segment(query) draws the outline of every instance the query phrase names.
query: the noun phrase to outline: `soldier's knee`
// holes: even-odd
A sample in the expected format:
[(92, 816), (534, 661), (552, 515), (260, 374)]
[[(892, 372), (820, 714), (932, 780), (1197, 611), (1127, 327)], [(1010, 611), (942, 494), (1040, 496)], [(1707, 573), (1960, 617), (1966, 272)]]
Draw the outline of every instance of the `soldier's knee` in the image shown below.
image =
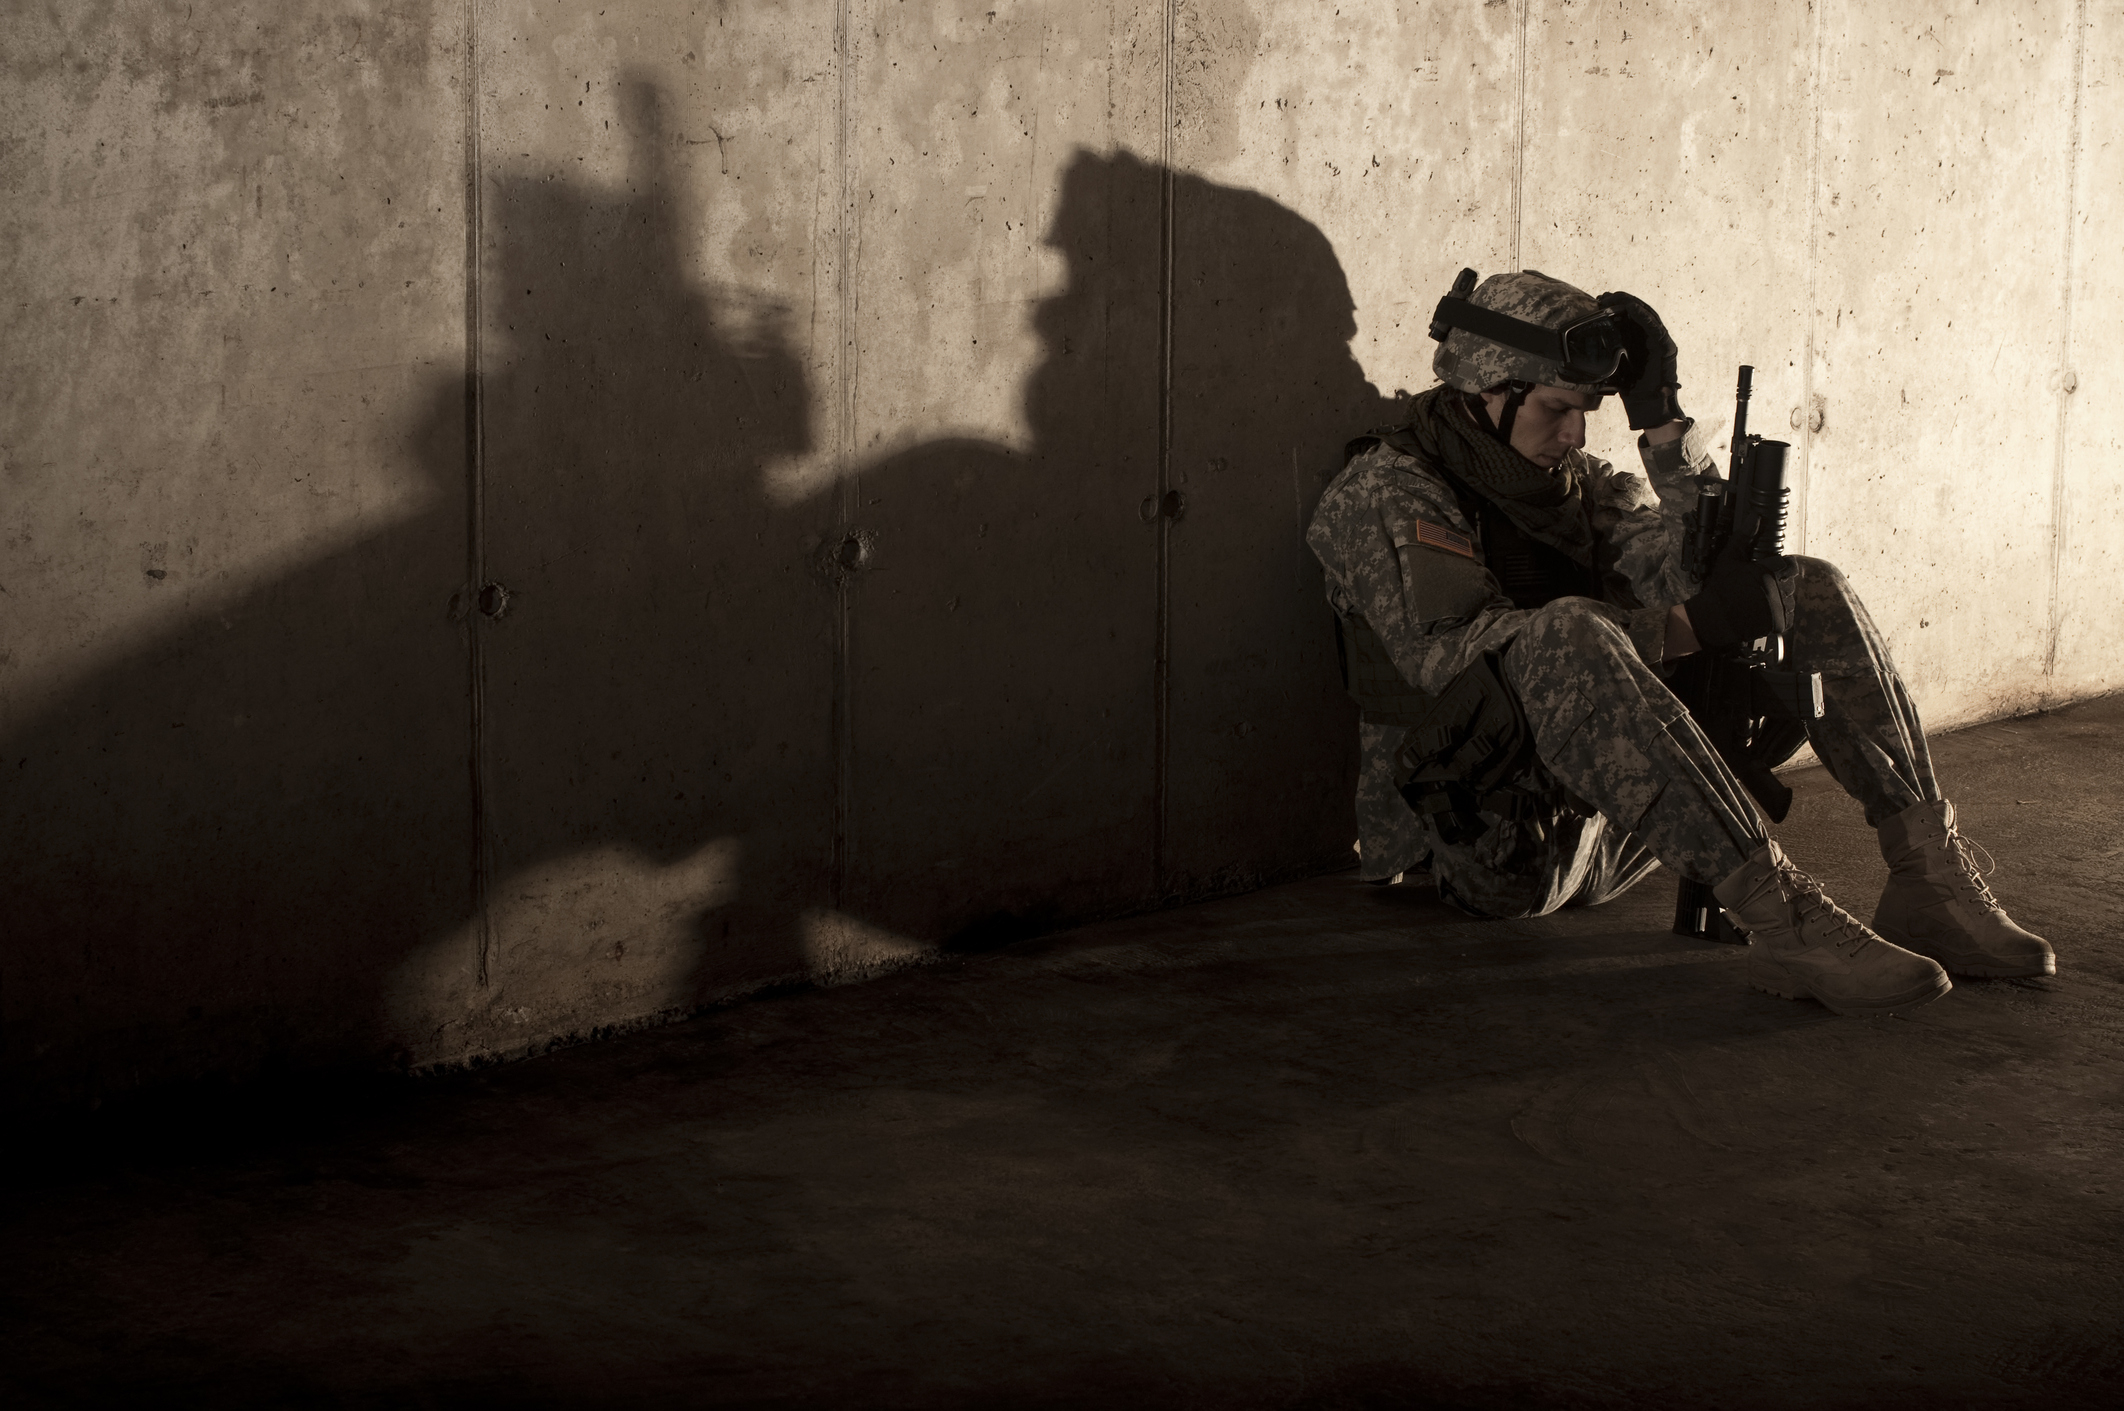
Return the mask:
[(1789, 560), (1798, 568), (1802, 579), (1842, 593), (1849, 592), (1848, 582), (1837, 567), (1828, 561), (1807, 556), (1793, 555)]
[(1863, 600), (1836, 566), (1818, 558), (1794, 557), (1792, 577), (1785, 583), (1786, 607), (1793, 619), (1787, 641), (1797, 664), (1833, 677), (1894, 672), (1887, 650)]
[(1521, 640), (1544, 650), (1567, 654), (1629, 648), (1629, 641), (1613, 610), (1595, 599), (1573, 596), (1557, 599), (1532, 611), (1529, 620), (1521, 632)]
[(1861, 601), (1841, 570), (1827, 560), (1803, 556), (1793, 556), (1790, 560), (1797, 572), (1793, 589), (1800, 611), (1811, 614), (1832, 613), (1838, 616), (1854, 615), (1862, 609)]

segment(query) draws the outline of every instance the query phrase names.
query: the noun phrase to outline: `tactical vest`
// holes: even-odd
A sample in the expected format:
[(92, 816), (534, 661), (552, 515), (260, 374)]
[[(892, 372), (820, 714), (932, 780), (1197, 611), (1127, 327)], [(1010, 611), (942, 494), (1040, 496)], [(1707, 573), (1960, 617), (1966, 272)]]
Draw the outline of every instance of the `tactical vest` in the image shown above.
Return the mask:
[(1395, 666), (1384, 641), (1361, 614), (1336, 615), (1338, 659), (1346, 689), (1359, 706), (1362, 720), (1373, 725), (1414, 726), (1426, 718), (1435, 699), (1407, 681)]
[(1553, 546), (1529, 536), (1488, 499), (1475, 494), (1448, 472), (1441, 472), (1453, 486), (1465, 514), (1473, 498), (1476, 512), (1470, 516), (1477, 524), (1484, 562), (1516, 607), (1523, 609), (1537, 608), (1564, 596), (1585, 596), (1598, 599), (1603, 595), (1598, 572), (1578, 563)]
[[(1537, 820), (1560, 806), (1585, 814), (1589, 810), (1551, 786), (1515, 784), (1536, 766), (1532, 737), (1517, 699), (1503, 679), (1496, 654), (1489, 654), (1454, 680), (1443, 697), (1434, 697), (1407, 681), (1395, 666), (1383, 640), (1360, 614), (1337, 615), (1337, 650), (1345, 685), (1366, 723), (1408, 728), (1396, 758), (1396, 785), (1413, 811), (1429, 819), (1448, 843), (1469, 842), (1487, 827), (1481, 815)], [(1465, 518), (1476, 527), (1484, 563), (1516, 608), (1532, 609), (1569, 595), (1602, 598), (1601, 575), (1554, 547), (1528, 535), (1490, 501), (1444, 467), (1431, 466), (1452, 489)], [(1396, 431), (1369, 435), (1349, 443), (1350, 458), (1383, 441), (1408, 454), (1413, 450)]]
[[(1532, 609), (1566, 596), (1603, 597), (1600, 572), (1577, 563), (1565, 553), (1524, 533), (1510, 518), (1458, 476), (1440, 466), (1429, 466), (1452, 490), (1465, 519), (1475, 526), (1484, 563), (1517, 609)], [(1382, 640), (1363, 617), (1354, 614), (1337, 617), (1337, 648), (1345, 686), (1368, 724), (1411, 726), (1426, 720), (1436, 699), (1403, 679)], [(1347, 460), (1382, 442), (1405, 454), (1422, 455), (1397, 427), (1356, 438), (1345, 448)]]

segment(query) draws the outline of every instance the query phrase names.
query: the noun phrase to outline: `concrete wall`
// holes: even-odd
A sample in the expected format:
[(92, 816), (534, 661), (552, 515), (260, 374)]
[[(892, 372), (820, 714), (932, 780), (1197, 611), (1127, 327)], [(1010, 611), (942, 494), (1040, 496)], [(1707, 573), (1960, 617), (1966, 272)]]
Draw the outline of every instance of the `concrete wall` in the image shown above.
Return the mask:
[(1852, 574), (1937, 727), (2114, 688), (2124, 605), (2124, 528), (2113, 492), (2124, 280), (2100, 236), (2117, 200), (2124, 7), (2111, 0), (1897, 6), (1462, 0), (1433, 4), (808, 0), (590, 5), (568, 0), (10, 7), (0, 112), (7, 331), (0, 408), (0, 764), (6, 765), (0, 1008), (15, 1090), (64, 1097), (260, 1066), (453, 1062), (637, 1021), (788, 977), (843, 978), (1062, 920), (1238, 887), (1347, 860), (1353, 731), (1302, 526), (1347, 437), (1429, 383), (1428, 310), (1459, 267), (1527, 267), (1648, 298), (1678, 332), (1690, 409), (1725, 419), (1735, 363), (1757, 364), (1756, 426), (1792, 437), (1805, 501), (1793, 537)]

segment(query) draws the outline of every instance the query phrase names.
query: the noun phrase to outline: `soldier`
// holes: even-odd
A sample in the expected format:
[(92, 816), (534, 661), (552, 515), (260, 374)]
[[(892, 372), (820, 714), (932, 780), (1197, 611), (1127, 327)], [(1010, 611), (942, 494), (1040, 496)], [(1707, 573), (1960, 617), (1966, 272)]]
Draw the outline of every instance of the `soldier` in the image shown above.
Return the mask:
[[(1444, 899), (1475, 916), (1520, 917), (1613, 898), (1661, 863), (1708, 886), (1749, 939), (1749, 982), (1784, 998), (1814, 997), (1838, 1013), (1884, 1011), (1929, 1002), (1951, 988), (1947, 975), (2028, 976), (2055, 973), (2053, 948), (2006, 916), (1937, 785), (1917, 713), (1864, 606), (1832, 564), (1797, 556), (1756, 564), (1732, 549), (1698, 582), (1682, 566), (1683, 529), (1708, 458), (1694, 423), (1679, 410), (1676, 347), (1654, 310), (1629, 294), (1591, 295), (1532, 270), (1490, 277), (1468, 298), (1441, 302), (1434, 367), (1441, 384), (1414, 398), (1408, 424), (1362, 438), (1318, 505), (1308, 532), (1338, 618), (1347, 681), (1362, 710), (1358, 811), (1363, 877), (1380, 882), (1426, 861)], [(1828, 772), (1862, 805), (1892, 871), (1869, 928), (1841, 909), (1769, 837), (1766, 821), (1664, 680), (1679, 657), (1766, 636), (1782, 625), (1795, 669), (1821, 673), (1825, 710), (1807, 733)], [(1611, 392), (1621, 397), (1650, 482), (1583, 452), (1585, 421)]]

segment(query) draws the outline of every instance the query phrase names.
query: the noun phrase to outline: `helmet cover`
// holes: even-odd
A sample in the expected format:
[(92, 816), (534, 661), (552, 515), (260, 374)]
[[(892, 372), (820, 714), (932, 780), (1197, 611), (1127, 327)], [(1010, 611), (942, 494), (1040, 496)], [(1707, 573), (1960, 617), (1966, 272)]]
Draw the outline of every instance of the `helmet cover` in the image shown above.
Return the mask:
[[(1464, 328), (1453, 327), (1434, 354), (1434, 372), (1441, 381), (1461, 391), (1479, 393), (1503, 383), (1521, 381), (1603, 396), (1616, 390), (1611, 382), (1589, 383), (1576, 380), (1555, 360), (1499, 343)], [(1514, 273), (1496, 274), (1483, 281), (1468, 300), (1475, 305), (1533, 325), (1560, 331), (1605, 313), (1592, 295), (1532, 269)]]

